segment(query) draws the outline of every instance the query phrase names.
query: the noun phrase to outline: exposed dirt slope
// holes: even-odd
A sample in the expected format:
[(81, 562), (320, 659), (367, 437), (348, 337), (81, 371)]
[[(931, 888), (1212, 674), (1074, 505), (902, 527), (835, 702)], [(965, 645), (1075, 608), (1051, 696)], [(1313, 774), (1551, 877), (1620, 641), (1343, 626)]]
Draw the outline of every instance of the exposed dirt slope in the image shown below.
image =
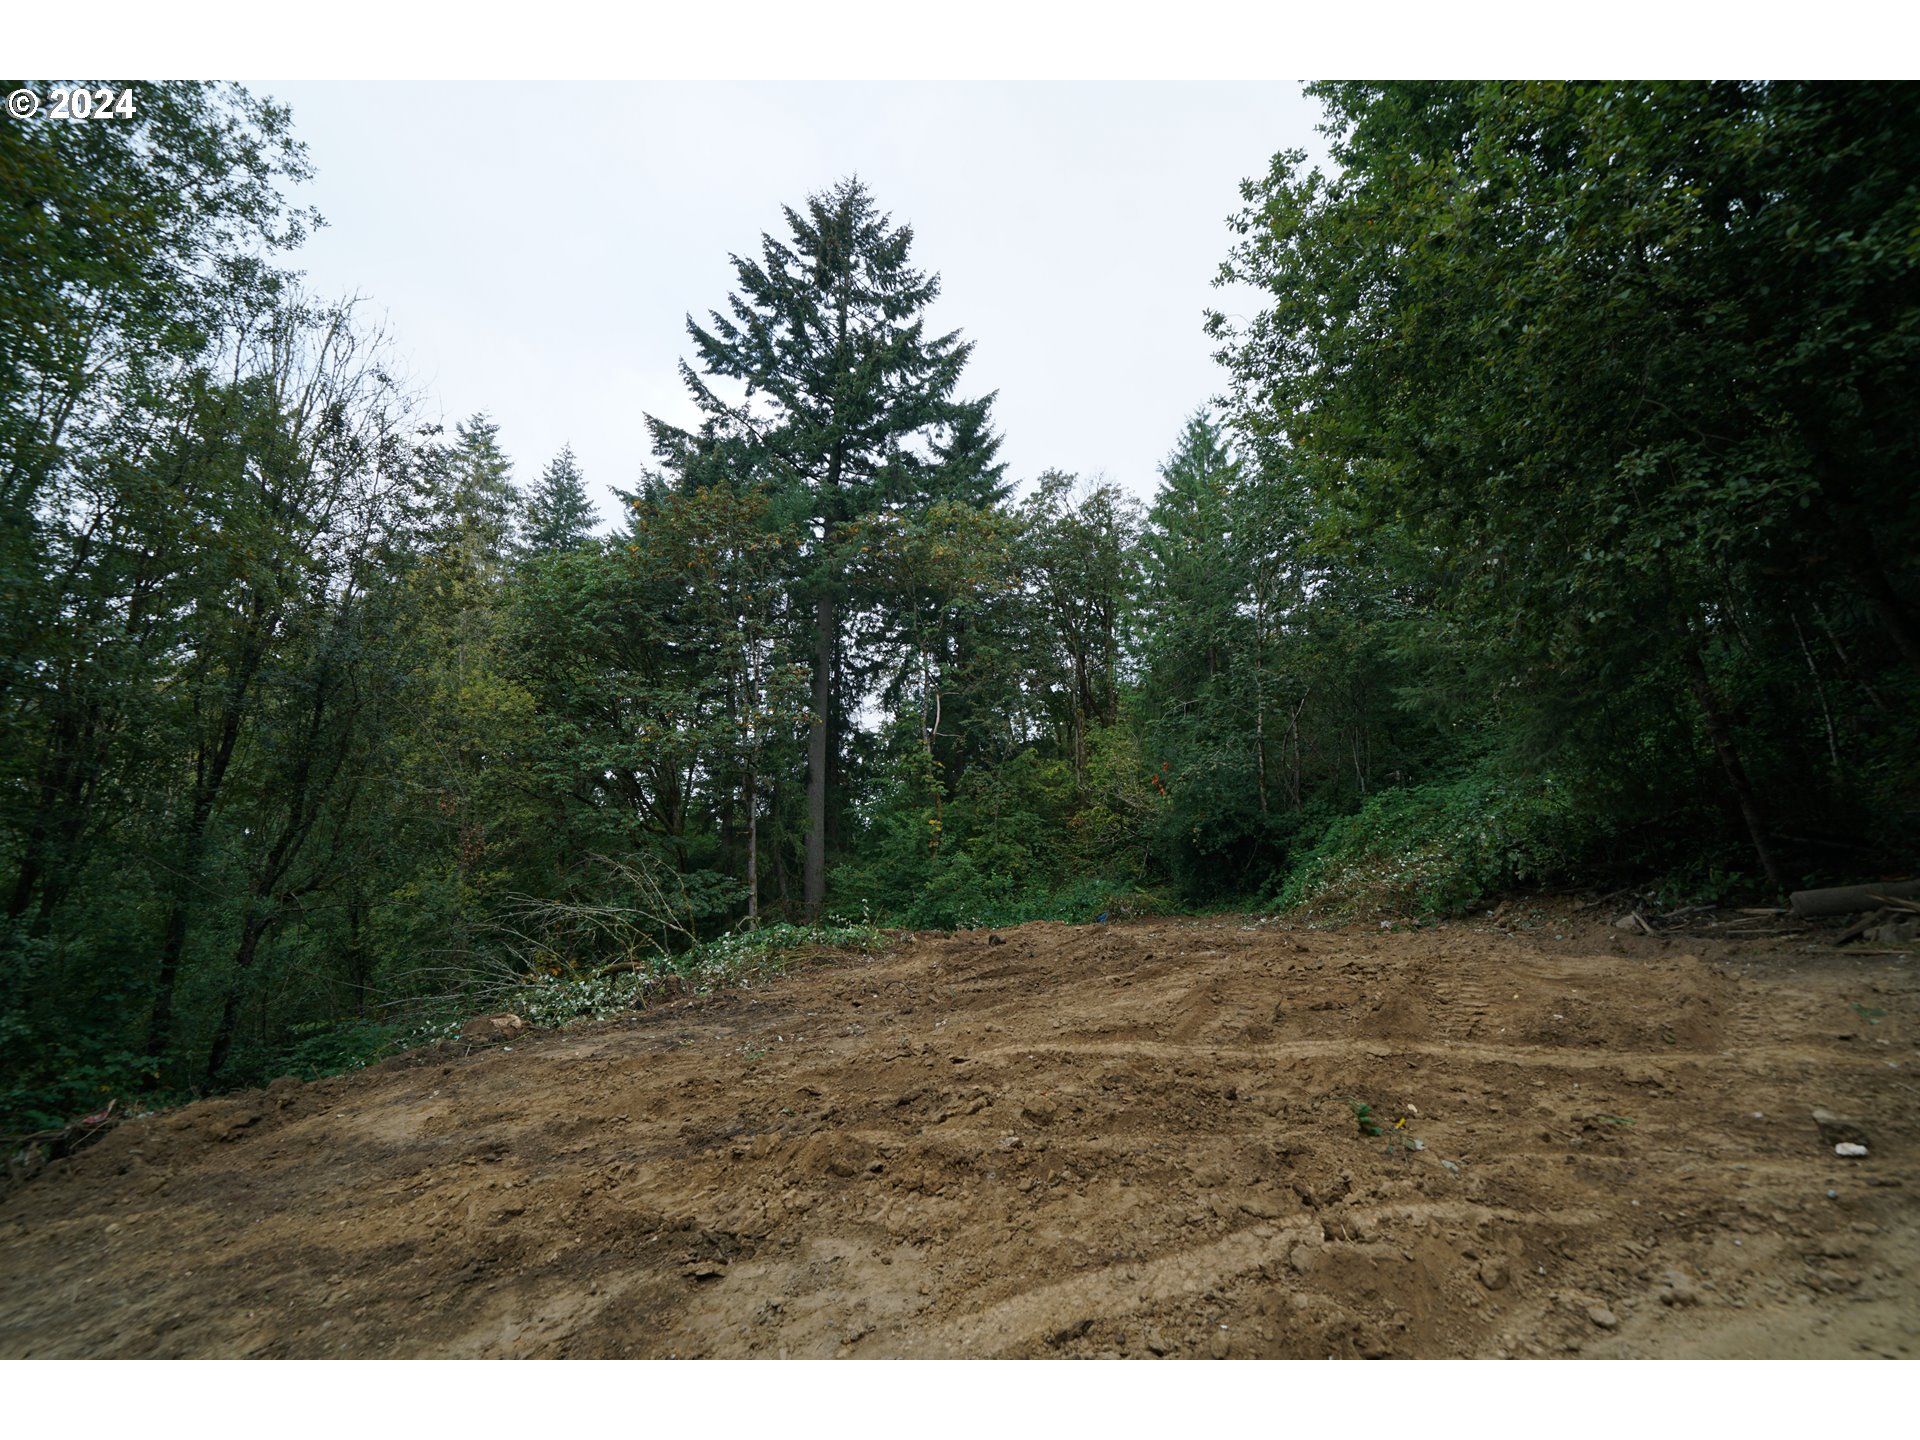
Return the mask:
[[(0, 1353), (9, 1356), (1071, 1356), (1909, 1355), (1920, 1342), (1920, 1139), (1915, 976), (1910, 958), (1631, 936), (1559, 911), (1522, 933), (1469, 924), (1406, 933), (1310, 932), (1229, 918), (919, 937), (884, 957), (822, 967), (755, 993), (720, 995), (474, 1053), (411, 1057), (359, 1075), (212, 1101), (126, 1125), (0, 1203)], [(1860, 1118), (1870, 1156), (1840, 1160), (1809, 1117), (1816, 1106)], [(1363, 1137), (1348, 1099), (1367, 1102), (1390, 1134)]]

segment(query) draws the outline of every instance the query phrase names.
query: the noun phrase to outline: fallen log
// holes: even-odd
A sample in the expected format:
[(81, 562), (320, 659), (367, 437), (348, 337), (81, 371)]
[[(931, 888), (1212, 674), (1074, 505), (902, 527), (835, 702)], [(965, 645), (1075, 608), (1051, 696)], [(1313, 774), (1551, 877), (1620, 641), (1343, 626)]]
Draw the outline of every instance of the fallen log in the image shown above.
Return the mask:
[(1890, 900), (1920, 898), (1920, 880), (1901, 881), (1795, 892), (1790, 896), (1792, 912), (1798, 916), (1807, 917), (1846, 915), (1879, 908)]

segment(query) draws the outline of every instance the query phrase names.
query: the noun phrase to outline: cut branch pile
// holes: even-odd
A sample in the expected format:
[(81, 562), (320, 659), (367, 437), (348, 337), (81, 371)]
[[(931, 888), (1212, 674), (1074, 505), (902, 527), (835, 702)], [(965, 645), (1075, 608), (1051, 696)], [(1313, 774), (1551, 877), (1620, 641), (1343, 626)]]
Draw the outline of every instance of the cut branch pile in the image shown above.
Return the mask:
[(117, 1101), (110, 1101), (104, 1110), (73, 1121), (64, 1126), (28, 1134), (0, 1137), (0, 1143), (7, 1155), (5, 1189), (30, 1179), (52, 1161), (72, 1154), (90, 1144), (118, 1125), (127, 1116), (117, 1113)]
[[(1910, 946), (1920, 941), (1920, 880), (1897, 880), (1793, 893), (1788, 907), (1742, 908), (1723, 912), (1715, 905), (1694, 905), (1654, 914), (1638, 903), (1614, 920), (1616, 928), (1649, 936), (1695, 934), (1730, 939), (1776, 938), (1790, 935), (1825, 936), (1837, 947), (1862, 940), (1881, 945)], [(1850, 921), (1834, 934), (1833, 922)]]

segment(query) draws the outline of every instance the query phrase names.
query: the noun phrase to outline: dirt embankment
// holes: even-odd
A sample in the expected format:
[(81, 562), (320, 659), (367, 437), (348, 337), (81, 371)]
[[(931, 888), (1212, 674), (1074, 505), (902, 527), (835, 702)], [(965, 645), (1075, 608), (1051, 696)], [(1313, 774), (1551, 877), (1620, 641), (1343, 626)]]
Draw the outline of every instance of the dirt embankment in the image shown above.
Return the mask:
[[(759, 992), (715, 996), (480, 1051), (411, 1056), (358, 1075), (212, 1101), (126, 1125), (0, 1202), (0, 1356), (1909, 1356), (1920, 1343), (1920, 1053), (1913, 960), (1899, 955), (1848, 957), (1800, 942), (1635, 937), (1549, 906), (1523, 931), (1478, 922), (1411, 932), (1315, 932), (1233, 918), (916, 937), (885, 956), (821, 967)], [(1870, 1154), (1842, 1160), (1810, 1116), (1815, 1107), (1855, 1117)]]

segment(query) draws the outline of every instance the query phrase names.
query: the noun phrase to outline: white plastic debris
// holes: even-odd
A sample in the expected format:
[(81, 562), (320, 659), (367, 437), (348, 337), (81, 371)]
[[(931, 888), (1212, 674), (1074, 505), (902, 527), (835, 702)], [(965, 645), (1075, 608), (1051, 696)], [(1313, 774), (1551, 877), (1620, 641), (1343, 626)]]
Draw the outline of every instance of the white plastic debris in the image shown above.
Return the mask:
[(1865, 1145), (1844, 1142), (1835, 1145), (1835, 1154), (1840, 1157), (1851, 1158), (1860, 1158), (1868, 1155), (1868, 1149)]

